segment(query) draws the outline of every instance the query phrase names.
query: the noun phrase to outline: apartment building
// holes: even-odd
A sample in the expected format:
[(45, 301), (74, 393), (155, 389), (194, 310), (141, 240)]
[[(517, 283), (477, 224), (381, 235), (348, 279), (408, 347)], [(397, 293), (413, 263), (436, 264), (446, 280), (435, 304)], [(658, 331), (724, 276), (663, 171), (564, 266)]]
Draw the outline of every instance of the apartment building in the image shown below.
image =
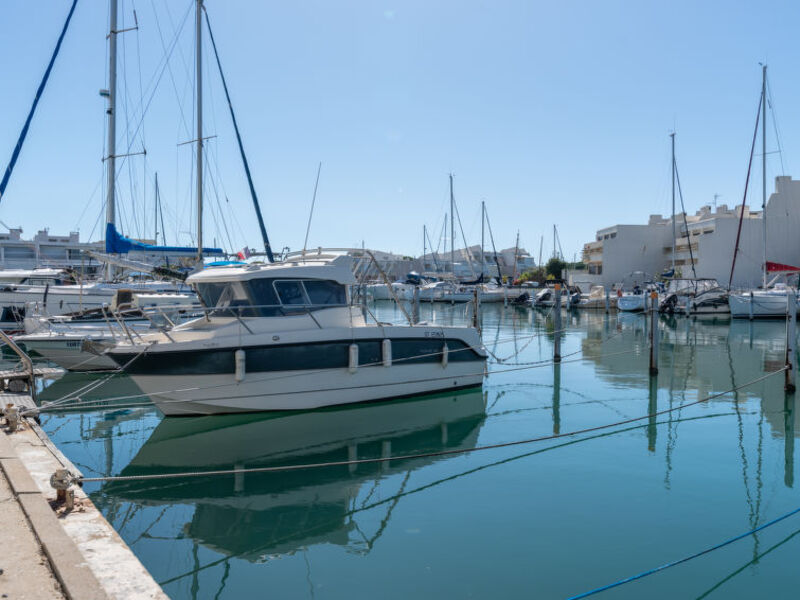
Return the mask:
[[(751, 211), (748, 206), (731, 208), (722, 204), (715, 209), (705, 205), (693, 215), (675, 215), (675, 262), (676, 276), (714, 278), (726, 286), (730, 278), (732, 260), (740, 218), (742, 223), (738, 255), (732, 282), (733, 287), (751, 287), (761, 284), (763, 263), (763, 211)], [(671, 218), (653, 214), (646, 225), (617, 225), (598, 230), (595, 240), (584, 245), (582, 258), (588, 269), (574, 276), (578, 284), (625, 285), (658, 275), (672, 267), (673, 246)], [(767, 236), (767, 260), (774, 262), (800, 266), (800, 183), (789, 176), (775, 177), (775, 189), (768, 199), (766, 212)]]

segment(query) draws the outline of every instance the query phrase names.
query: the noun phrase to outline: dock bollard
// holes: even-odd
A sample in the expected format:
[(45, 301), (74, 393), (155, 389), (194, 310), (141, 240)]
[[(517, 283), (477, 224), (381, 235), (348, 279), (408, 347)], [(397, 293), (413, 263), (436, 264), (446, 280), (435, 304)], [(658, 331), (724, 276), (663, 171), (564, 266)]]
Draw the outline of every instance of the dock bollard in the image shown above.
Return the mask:
[(480, 319), (479, 315), (480, 307), (480, 292), (478, 286), (474, 290), (473, 306), (472, 319), (472, 325), (480, 334)]
[(754, 315), (754, 295), (752, 290), (750, 290), (750, 294), (749, 313), (749, 320), (753, 321)]
[(651, 376), (658, 374), (658, 351), (659, 341), (658, 318), (658, 297), (657, 292), (653, 291), (650, 295), (650, 315), (651, 319), (650, 334), (650, 361), (649, 372)]
[(795, 389), (795, 350), (797, 309), (796, 304), (796, 294), (790, 287), (787, 291), (787, 313), (786, 332), (785, 381), (785, 391), (788, 393), (794, 393)]
[(59, 503), (64, 503), (67, 510), (72, 510), (74, 506), (74, 491), (72, 488), (72, 483), (73, 477), (69, 470), (65, 469), (58, 469), (50, 477), (50, 486), (55, 489), (57, 494), (56, 499)]
[(610, 309), (610, 292), (606, 288), (605, 293), (605, 313), (609, 315)]
[(556, 362), (560, 362), (561, 358), (560, 347), (562, 322), (561, 321), (561, 284), (555, 284), (554, 289), (554, 298), (555, 296), (553, 311), (554, 309), (554, 338), (553, 361)]
[(20, 419), (19, 410), (17, 406), (11, 403), (8, 403), (3, 411), (3, 416), (5, 417), (6, 421), (7, 428), (9, 432), (15, 432), (19, 427)]

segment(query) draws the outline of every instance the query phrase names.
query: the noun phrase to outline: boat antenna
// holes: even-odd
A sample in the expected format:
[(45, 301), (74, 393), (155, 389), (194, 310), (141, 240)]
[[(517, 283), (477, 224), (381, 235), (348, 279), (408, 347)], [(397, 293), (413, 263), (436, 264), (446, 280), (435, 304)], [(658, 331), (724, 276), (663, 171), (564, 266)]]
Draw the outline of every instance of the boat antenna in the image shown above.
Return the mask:
[(303, 254), (306, 251), (310, 228), (314, 210), (318, 187), (322, 163), (321, 161), (318, 166), (318, 167), (312, 200), (307, 226), (303, 249)]
[(739, 245), (746, 201), (754, 154), (754, 151), (761, 114), (763, 99), (763, 93), (760, 97), (757, 112), (757, 117), (753, 134), (747, 172), (739, 221), (729, 280), (728, 289), (730, 292), (737, 257), (739, 250)]
[(46, 85), (67, 30), (76, 6), (78, 0), (73, 0), (72, 4), (50, 60), (37, 90), (31, 107), (11, 156), (11, 158), (0, 183), (0, 200), (3, 197), (11, 175), (20, 153), (38, 104)]
[[(211, 28), (207, 10), (203, 7), (205, 13), (206, 23), (212, 45), (224, 91), (228, 105), (237, 141), (257, 218), (267, 258), (270, 263), (274, 262), (274, 258), (261, 211), (244, 148), (231, 100), (215, 41)], [(202, 0), (198, 0), (201, 7), (202, 5)]]

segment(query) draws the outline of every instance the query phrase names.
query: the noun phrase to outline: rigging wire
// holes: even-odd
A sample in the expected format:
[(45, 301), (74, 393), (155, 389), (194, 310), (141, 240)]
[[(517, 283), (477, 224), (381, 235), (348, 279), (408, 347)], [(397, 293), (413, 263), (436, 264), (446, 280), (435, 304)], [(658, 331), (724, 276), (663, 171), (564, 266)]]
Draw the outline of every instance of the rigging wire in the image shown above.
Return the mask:
[[(378, 463), (445, 456), (469, 454), (580, 435), (617, 427), (668, 414), (677, 410), (704, 403), (729, 394), (736, 390), (736, 388), (719, 392), (691, 402), (611, 423), (579, 429), (568, 432), (466, 448), (454, 448), (430, 452), (360, 459), (272, 466), (183, 472), (118, 476), (86, 477), (73, 477), (73, 483), (119, 481), (130, 481), (153, 480), (253, 473), (281, 472)], [(650, 574), (686, 561), (710, 551), (710, 549), (698, 554), (610, 585), (573, 598), (581, 598)], [(783, 367), (742, 384), (739, 389), (755, 384), (785, 371), (787, 367)], [(755, 530), (760, 530), (800, 511), (800, 508)], [(749, 532), (722, 544), (726, 545), (753, 533)]]

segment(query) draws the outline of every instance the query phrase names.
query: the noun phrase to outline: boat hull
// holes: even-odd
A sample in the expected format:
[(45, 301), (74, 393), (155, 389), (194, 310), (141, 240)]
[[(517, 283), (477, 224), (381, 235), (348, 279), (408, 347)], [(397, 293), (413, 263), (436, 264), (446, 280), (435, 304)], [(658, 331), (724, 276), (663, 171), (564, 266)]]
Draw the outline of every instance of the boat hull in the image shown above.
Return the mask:
[(754, 293), (752, 298), (750, 294), (731, 294), (729, 297), (729, 307), (732, 318), (785, 318), (787, 313), (787, 298), (786, 293), (781, 294), (777, 293)]
[(640, 312), (645, 310), (645, 302), (646, 298), (644, 294), (640, 294), (638, 295), (625, 295), (617, 297), (617, 306), (618, 310), (626, 312)]
[(53, 336), (52, 337), (22, 341), (28, 351), (33, 351), (50, 361), (67, 370), (81, 372), (114, 370), (118, 368), (115, 362), (108, 356), (95, 354), (85, 351), (83, 345), (84, 337), (76, 336), (61, 337)]
[(195, 375), (131, 375), (134, 382), (158, 407), (166, 416), (219, 414), (268, 411), (302, 410), (412, 396), (477, 387), (482, 385), (484, 374), (484, 361), (466, 361), (443, 366), (439, 364), (401, 365), (360, 367), (352, 374), (348, 369), (296, 370), (248, 374), (243, 381), (237, 383), (233, 374)]

